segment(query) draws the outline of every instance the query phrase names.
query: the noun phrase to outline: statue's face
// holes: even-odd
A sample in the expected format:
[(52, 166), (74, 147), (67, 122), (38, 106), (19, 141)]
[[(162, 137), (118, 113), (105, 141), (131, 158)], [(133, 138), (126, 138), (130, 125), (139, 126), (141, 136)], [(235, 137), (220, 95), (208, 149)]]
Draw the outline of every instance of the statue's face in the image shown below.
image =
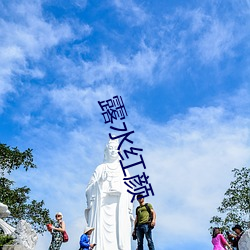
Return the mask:
[(108, 150), (107, 149), (108, 153), (108, 157), (110, 160), (114, 160), (118, 159), (118, 151), (117, 149), (119, 145), (116, 143), (109, 143), (107, 148)]

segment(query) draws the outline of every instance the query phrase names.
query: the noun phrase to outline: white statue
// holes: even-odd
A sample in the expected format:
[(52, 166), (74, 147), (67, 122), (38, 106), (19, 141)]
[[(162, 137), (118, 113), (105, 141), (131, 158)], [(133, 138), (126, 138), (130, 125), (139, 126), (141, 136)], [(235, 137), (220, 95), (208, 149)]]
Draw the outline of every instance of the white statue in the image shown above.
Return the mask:
[(34, 229), (32, 229), (31, 225), (24, 220), (20, 220), (17, 225), (15, 235), (14, 233), (15, 241), (16, 243), (23, 246), (26, 250), (34, 250), (38, 239), (38, 237)]
[(0, 228), (2, 228), (4, 232), (4, 234), (9, 235), (11, 235), (15, 230), (15, 228), (6, 223), (2, 218), (8, 217), (10, 215), (10, 211), (8, 210), (8, 206), (0, 202)]
[(241, 237), (238, 243), (239, 249), (240, 250), (250, 250), (250, 229), (249, 229), (245, 231)]
[(10, 211), (8, 210), (8, 206), (0, 202), (0, 218), (4, 218), (9, 216), (10, 215)]
[(34, 250), (38, 237), (34, 229), (32, 229), (31, 225), (25, 221), (23, 220), (19, 221), (16, 228), (15, 228), (11, 226), (1, 219), (2, 218), (8, 217), (10, 215), (10, 211), (8, 210), (8, 206), (2, 203), (0, 203), (0, 228), (2, 228), (4, 232), (4, 234), (13, 236), (15, 240), (15, 245), (18, 245), (20, 249), (30, 250)]
[[(131, 195), (127, 192), (127, 188), (123, 181), (124, 175), (119, 160), (118, 150), (119, 142), (118, 140), (109, 140), (109, 142), (106, 146), (104, 156), (104, 163), (98, 166), (92, 176), (86, 190), (87, 208), (85, 211), (85, 215), (88, 226), (95, 228), (91, 236), (91, 242), (96, 243), (95, 250), (102, 250), (106, 249), (117, 250), (131, 250), (131, 228), (134, 219), (132, 213), (133, 205), (131, 202)], [(126, 177), (130, 177), (128, 173)]]

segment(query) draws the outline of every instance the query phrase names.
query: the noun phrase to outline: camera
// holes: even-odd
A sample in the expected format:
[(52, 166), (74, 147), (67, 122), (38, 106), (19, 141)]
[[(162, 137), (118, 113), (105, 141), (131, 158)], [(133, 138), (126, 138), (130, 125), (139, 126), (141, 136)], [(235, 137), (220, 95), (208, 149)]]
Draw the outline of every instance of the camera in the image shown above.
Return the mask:
[(138, 239), (137, 238), (135, 230), (132, 234), (132, 239), (134, 240)]

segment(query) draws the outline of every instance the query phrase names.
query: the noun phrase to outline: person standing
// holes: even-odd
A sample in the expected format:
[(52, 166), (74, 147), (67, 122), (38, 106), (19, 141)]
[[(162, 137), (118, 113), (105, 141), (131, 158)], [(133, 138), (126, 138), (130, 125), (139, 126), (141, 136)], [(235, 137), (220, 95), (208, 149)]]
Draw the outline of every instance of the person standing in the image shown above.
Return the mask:
[(62, 246), (63, 238), (63, 234), (62, 234), (66, 229), (65, 222), (62, 220), (63, 216), (61, 212), (57, 212), (55, 216), (56, 220), (56, 222), (54, 226), (52, 224), (50, 231), (52, 235), (52, 240), (50, 245), (49, 250), (60, 250), (61, 244)]
[[(139, 203), (139, 205), (136, 209), (136, 216), (134, 224), (134, 230), (133, 235), (136, 234), (138, 246), (137, 250), (143, 250), (143, 245), (144, 235), (145, 235), (148, 245), (149, 250), (155, 250), (153, 241), (152, 236), (152, 230), (155, 225), (156, 221), (156, 214), (151, 204), (149, 203), (145, 203), (143, 195), (138, 194), (140, 195), (137, 195), (137, 199)], [(150, 217), (151, 218), (153, 219), (149, 221)]]
[(226, 245), (229, 249), (233, 249), (232, 248), (228, 242), (226, 240), (221, 232), (220, 228), (216, 227), (214, 229), (213, 227), (212, 243), (214, 247), (213, 246), (213, 250), (223, 250), (227, 249), (225, 247)]
[(231, 235), (234, 239), (234, 243), (236, 247), (237, 250), (239, 250), (239, 248), (238, 243), (240, 239), (244, 232), (241, 226), (239, 225), (235, 225), (232, 229), (236, 234), (237, 235), (231, 234)]
[(85, 228), (84, 232), (80, 238), (80, 249), (78, 250), (87, 250), (92, 249), (94, 248), (96, 244), (94, 243), (95, 244), (90, 244), (90, 236), (92, 232), (95, 229), (92, 227), (86, 227), (86, 230)]

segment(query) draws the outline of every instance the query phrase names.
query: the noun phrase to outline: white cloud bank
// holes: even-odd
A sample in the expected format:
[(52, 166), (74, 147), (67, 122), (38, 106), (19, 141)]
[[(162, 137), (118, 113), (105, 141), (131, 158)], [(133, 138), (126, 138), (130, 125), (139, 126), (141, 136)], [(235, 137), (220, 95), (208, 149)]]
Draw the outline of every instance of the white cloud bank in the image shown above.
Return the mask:
[[(147, 201), (153, 204), (157, 213), (157, 225), (153, 232), (157, 249), (166, 249), (165, 244), (167, 238), (169, 249), (174, 249), (178, 246), (182, 248), (179, 244), (187, 244), (191, 242), (205, 246), (209, 249), (211, 247), (210, 236), (208, 231), (210, 218), (214, 215), (232, 178), (231, 169), (248, 166), (250, 158), (249, 131), (250, 120), (240, 116), (228, 118), (228, 111), (221, 107), (191, 108), (186, 115), (173, 118), (168, 123), (159, 125), (130, 112), (127, 127), (136, 131), (131, 137), (134, 142), (133, 146), (144, 148), (142, 153), (147, 167), (146, 172), (153, 187), (156, 196), (147, 198)], [(31, 171), (27, 177), (18, 177), (20, 182), (27, 183), (27, 178), (32, 188), (32, 192), (40, 198), (45, 199), (46, 206), (50, 208), (52, 215), (59, 209), (63, 211), (71, 241), (63, 245), (62, 249), (77, 249), (79, 238), (85, 225), (84, 219), (85, 199), (85, 189), (90, 177), (96, 166), (102, 162), (104, 146), (108, 135), (107, 126), (96, 118), (96, 122), (92, 120), (91, 125), (84, 127), (80, 125), (71, 131), (65, 132), (54, 126), (50, 126), (36, 130), (37, 139), (34, 139), (32, 128), (26, 141), (36, 151), (36, 158), (39, 162), (39, 167), (33, 175)], [(46, 233), (46, 237), (39, 237), (38, 250), (42, 250), (49, 245), (50, 238)], [(142, 173), (143, 169), (138, 166), (131, 171), (134, 174)], [(124, 148), (131, 145), (124, 144)]]

